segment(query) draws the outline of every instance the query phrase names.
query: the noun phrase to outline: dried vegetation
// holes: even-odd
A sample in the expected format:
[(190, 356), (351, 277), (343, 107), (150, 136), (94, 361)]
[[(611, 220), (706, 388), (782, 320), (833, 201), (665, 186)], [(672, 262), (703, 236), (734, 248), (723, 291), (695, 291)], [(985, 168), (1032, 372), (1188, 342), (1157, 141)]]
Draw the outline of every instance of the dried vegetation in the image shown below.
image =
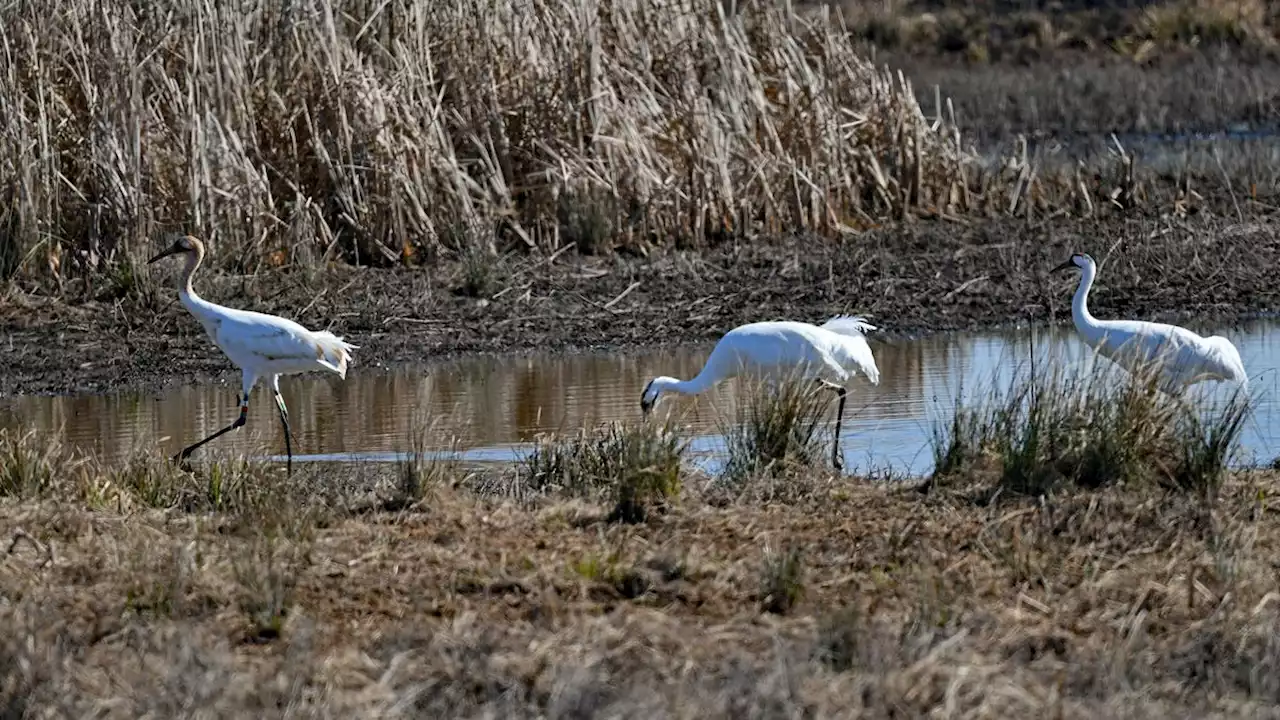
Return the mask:
[(1073, 176), (1056, 185), (1024, 165), (986, 169), (966, 149), (944, 107), (922, 112), (908, 81), (861, 58), (848, 34), (826, 14), (800, 16), (775, 3), (749, 3), (728, 15), (716, 0), (670, 3), (651, 0), (418, 4), (354, 0), (278, 5), (249, 0), (221, 4), (184, 0), (161, 8), (113, 0), (96, 4), (13, 3), (0, 10), (7, 53), (0, 72), (0, 276), (36, 286), (134, 297), (154, 289), (138, 265), (165, 232), (190, 232), (206, 237), (215, 266), (237, 273), (337, 260), (376, 265), (466, 257), (475, 265), (470, 292), (484, 292), (486, 260), (504, 249), (553, 250), (570, 245), (587, 254), (804, 231), (836, 236), (906, 215), (1017, 211), (1028, 202), (1085, 210), (1112, 179), (1108, 169), (1085, 185)]
[[(1143, 481), (1045, 484), (1037, 496), (973, 494), (970, 486), (1007, 482), (972, 465), (965, 484), (958, 468), (929, 491), (844, 480), (785, 497), (747, 492), (728, 505), (716, 501), (707, 478), (679, 463), (683, 446), (672, 426), (646, 422), (542, 440), (533, 459), (481, 484), (459, 466), (429, 464), (419, 440), (407, 460), (380, 473), (355, 467), (303, 468), (290, 480), (274, 466), (216, 457), (188, 473), (145, 453), (114, 468), (69, 450), (50, 435), (0, 433), (0, 527), (11, 540), (0, 564), (4, 601), (0, 606), (0, 701), (8, 714), (126, 717), (175, 714), (196, 706), (213, 713), (340, 717), (434, 715), (713, 717), (960, 714), (1082, 717), (1235, 716), (1277, 709), (1280, 609), (1271, 560), (1280, 539), (1270, 508), (1280, 482), (1271, 470), (1221, 473), (1200, 489)], [(1143, 421), (1179, 425), (1140, 397), (1119, 410), (1089, 409), (1090, 396), (1050, 400), (1046, 393), (1082, 389), (1039, 384), (1027, 411), (996, 410), (1019, 450), (1031, 434), (1075, 442), (1059, 420), (1073, 412), (1105, 433)], [(619, 486), (655, 486), (662, 481), (661, 511), (618, 520)], [(427, 480), (417, 502), (392, 506), (377, 497), (402, 498), (407, 475)], [(1113, 474), (1130, 467), (1122, 457), (1098, 451)], [(797, 416), (784, 404), (771, 429)]]

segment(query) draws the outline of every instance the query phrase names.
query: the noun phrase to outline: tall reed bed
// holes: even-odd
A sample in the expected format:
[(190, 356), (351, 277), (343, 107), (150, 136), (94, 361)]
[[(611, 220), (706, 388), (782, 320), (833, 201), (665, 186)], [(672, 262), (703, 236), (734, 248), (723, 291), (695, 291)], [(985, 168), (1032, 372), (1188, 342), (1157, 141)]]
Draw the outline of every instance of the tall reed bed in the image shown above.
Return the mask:
[(427, 262), (444, 254), (561, 248), (571, 243), (590, 253), (632, 244), (705, 243), (719, 238), (805, 230), (832, 236), (914, 210), (1018, 209), (1037, 194), (1035, 174), (1015, 167), (996, 182), (975, 178), (975, 162), (941, 106), (926, 117), (906, 80), (860, 58), (839, 21), (826, 12), (797, 16), (786, 3), (746, 2), (731, 14), (716, 0), (447, 0), (436, 2), (345, 0), (175, 0), (146, 4), (114, 0), (41, 3), (22, 0), (0, 7), (0, 278), (36, 283), (130, 272), (166, 232), (191, 232), (206, 238), (215, 265), (240, 273), (282, 264)]

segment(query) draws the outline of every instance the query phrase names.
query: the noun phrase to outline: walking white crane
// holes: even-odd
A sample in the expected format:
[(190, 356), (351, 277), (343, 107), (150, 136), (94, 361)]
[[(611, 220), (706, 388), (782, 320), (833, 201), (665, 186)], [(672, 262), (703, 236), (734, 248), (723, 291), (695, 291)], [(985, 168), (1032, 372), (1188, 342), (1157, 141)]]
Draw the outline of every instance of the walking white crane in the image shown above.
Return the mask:
[(180, 301), (202, 325), (212, 340), (242, 371), (242, 394), (239, 398), (240, 415), (228, 426), (185, 448), (174, 459), (182, 462), (197, 448), (246, 423), (250, 392), (261, 377), (265, 378), (272, 389), (285, 433), (287, 457), (287, 472), (291, 472), (292, 448), (287, 409), (279, 389), (279, 375), (321, 370), (334, 372), (344, 379), (351, 358), (350, 351), (359, 348), (326, 331), (312, 331), (291, 320), (267, 314), (224, 307), (202, 299), (193, 290), (192, 277), (206, 255), (203, 243), (195, 237), (187, 236), (177, 240), (167, 249), (149, 260), (148, 265), (171, 255), (184, 255), (186, 259), (179, 290)]
[(1130, 320), (1099, 320), (1093, 317), (1087, 308), (1087, 298), (1097, 274), (1097, 265), (1090, 255), (1077, 253), (1049, 272), (1053, 273), (1075, 267), (1082, 271), (1082, 278), (1073, 298), (1072, 315), (1074, 325), (1087, 344), (1109, 359), (1132, 373), (1148, 363), (1160, 361), (1158, 369), (1162, 390), (1176, 392), (1201, 381), (1228, 381), (1247, 386), (1247, 376), (1238, 350), (1227, 338), (1220, 336), (1204, 337), (1184, 328), (1169, 324)]
[(789, 371), (798, 371), (835, 392), (838, 397), (836, 433), (833, 449), (833, 466), (842, 470), (839, 438), (847, 391), (844, 385), (855, 373), (861, 373), (874, 384), (879, 384), (879, 372), (864, 333), (877, 329), (860, 317), (836, 316), (820, 326), (796, 321), (774, 321), (745, 324), (729, 331), (719, 340), (699, 373), (688, 382), (665, 376), (654, 377), (646, 386), (641, 397), (641, 410), (647, 416), (663, 392), (672, 391), (688, 395), (701, 393), (725, 379), (746, 373), (776, 377)]

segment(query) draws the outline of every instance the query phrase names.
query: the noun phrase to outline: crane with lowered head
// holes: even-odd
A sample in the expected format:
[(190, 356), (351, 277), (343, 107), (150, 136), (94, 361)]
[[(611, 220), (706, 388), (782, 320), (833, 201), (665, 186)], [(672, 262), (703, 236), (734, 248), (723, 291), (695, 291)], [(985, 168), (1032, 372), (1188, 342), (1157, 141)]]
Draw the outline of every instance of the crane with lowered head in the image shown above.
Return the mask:
[(689, 395), (701, 393), (726, 379), (745, 373), (775, 378), (788, 371), (802, 373), (835, 392), (838, 398), (836, 433), (832, 454), (833, 466), (842, 470), (839, 438), (847, 392), (844, 383), (859, 372), (878, 386), (879, 372), (865, 333), (878, 329), (861, 317), (836, 316), (819, 326), (798, 321), (770, 321), (745, 324), (731, 329), (716, 344), (700, 372), (688, 381), (662, 375), (654, 378), (643, 389), (641, 400), (641, 411), (647, 415), (665, 391)]

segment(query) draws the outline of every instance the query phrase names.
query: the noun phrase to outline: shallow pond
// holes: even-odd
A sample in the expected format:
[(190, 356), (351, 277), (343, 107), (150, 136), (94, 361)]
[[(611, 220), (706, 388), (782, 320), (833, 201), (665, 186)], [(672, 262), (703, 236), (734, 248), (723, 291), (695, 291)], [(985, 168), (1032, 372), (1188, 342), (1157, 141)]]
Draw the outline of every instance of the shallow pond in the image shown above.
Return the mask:
[[(473, 358), (414, 367), (378, 368), (356, 365), (345, 380), (315, 373), (281, 380), (294, 431), (295, 460), (390, 460), (409, 448), (413, 428), (428, 424), (429, 449), (463, 448), (462, 457), (478, 461), (508, 461), (523, 455), (538, 434), (640, 417), (639, 396), (647, 380), (658, 373), (691, 378), (712, 348), (707, 344), (623, 355), (614, 353)], [(1091, 361), (1089, 351), (1069, 327), (933, 335), (918, 339), (875, 340), (872, 345), (881, 373), (881, 385), (873, 386), (860, 376), (852, 382), (841, 440), (847, 467), (850, 472), (919, 476), (932, 469), (931, 440), (935, 419), (947, 417), (959, 389), (970, 395), (1007, 380), (1012, 366), (1053, 357), (1075, 366)], [(154, 443), (169, 453), (227, 424), (235, 416), (238, 374), (224, 382), (184, 387), (160, 394), (140, 393), (56, 397), (32, 396), (0, 400), (0, 422), (32, 424), (43, 430), (62, 428), (68, 441), (111, 459)], [(1239, 346), (1258, 406), (1243, 439), (1246, 462), (1267, 462), (1280, 453), (1280, 405), (1276, 370), (1280, 363), (1280, 322), (1258, 320), (1231, 327), (1200, 327), (1196, 330), (1224, 334)], [(705, 464), (718, 464), (719, 424), (731, 414), (742, 386), (732, 380), (696, 399), (667, 395), (658, 412), (676, 412), (693, 439), (692, 451)], [(270, 393), (259, 389), (253, 397), (247, 430), (214, 441), (221, 448), (283, 455), (283, 437)], [(1229, 385), (1204, 386), (1213, 397), (1226, 397)]]

